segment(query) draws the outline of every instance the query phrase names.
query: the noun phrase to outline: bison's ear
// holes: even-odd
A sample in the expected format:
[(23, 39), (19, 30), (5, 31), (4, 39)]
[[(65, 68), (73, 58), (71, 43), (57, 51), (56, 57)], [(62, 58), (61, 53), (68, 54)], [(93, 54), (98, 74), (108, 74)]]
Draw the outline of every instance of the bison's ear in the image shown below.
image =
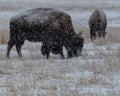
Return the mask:
[(82, 31), (78, 33), (78, 36), (81, 36), (83, 32), (84, 31)]

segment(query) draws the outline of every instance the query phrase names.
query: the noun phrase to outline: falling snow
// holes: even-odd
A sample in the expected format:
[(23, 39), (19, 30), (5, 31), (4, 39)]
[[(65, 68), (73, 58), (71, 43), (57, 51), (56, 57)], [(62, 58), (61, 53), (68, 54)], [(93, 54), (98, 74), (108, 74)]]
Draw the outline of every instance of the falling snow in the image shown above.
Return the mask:
[[(105, 0), (75, 0), (0, 0), (0, 59), (0, 96), (119, 96), (120, 92), (120, 58), (120, 43), (119, 36), (120, 36), (119, 32), (120, 22), (119, 23), (120, 15), (120, 0)], [(40, 49), (42, 45), (41, 42), (32, 43), (26, 40), (22, 46), (22, 50), (23, 58), (18, 58), (15, 47), (12, 48), (11, 53), (10, 59), (6, 59), (5, 54), (6, 56), (7, 42), (2, 44), (3, 40), (8, 41), (9, 39), (9, 23), (12, 16), (16, 19), (24, 15), (24, 16), (29, 15), (28, 20), (30, 24), (32, 18), (36, 18), (39, 15), (30, 15), (32, 13), (29, 11), (25, 11), (36, 8), (41, 8), (39, 7), (46, 8), (54, 8), (61, 11), (66, 13), (71, 16), (71, 20), (76, 33), (77, 33), (83, 30), (83, 36), (85, 39), (84, 46), (82, 51), (81, 56), (71, 58), (71, 59), (60, 59), (61, 56), (50, 53), (50, 58), (46, 59), (42, 54)], [(88, 21), (90, 16), (95, 8), (99, 8), (105, 12), (107, 17), (107, 22), (108, 20), (106, 39), (104, 40), (99, 39), (92, 42), (89, 37)], [(67, 58), (67, 52), (65, 47), (63, 47), (63, 51), (65, 58)], [(48, 18), (48, 16), (43, 16), (46, 20), (41, 19), (41, 22), (45, 22)], [(55, 25), (59, 25), (56, 22)]]

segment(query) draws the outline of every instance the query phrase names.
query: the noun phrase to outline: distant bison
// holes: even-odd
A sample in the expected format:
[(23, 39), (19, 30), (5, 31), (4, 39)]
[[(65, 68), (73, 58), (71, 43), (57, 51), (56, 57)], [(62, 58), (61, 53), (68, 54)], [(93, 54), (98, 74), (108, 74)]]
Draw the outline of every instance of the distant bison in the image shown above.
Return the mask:
[[(21, 52), (21, 48), (25, 40), (27, 40), (33, 42), (42, 42), (43, 44), (42, 50), (43, 54), (48, 54), (47, 51), (49, 52), (50, 48), (50, 47), (59, 45), (59, 47), (56, 51), (57, 52), (58, 49), (58, 53), (62, 54), (62, 48), (64, 45), (66, 49), (68, 54), (68, 58), (79, 55), (77, 54), (82, 51), (82, 49), (84, 41), (83, 37), (81, 37), (81, 34), (76, 34), (73, 27), (71, 19), (71, 17), (67, 14), (63, 12), (59, 11), (55, 9), (49, 8), (39, 8), (35, 9), (32, 9), (19, 14), (12, 17), (10, 21), (10, 39), (8, 43), (7, 52), (7, 58), (9, 58), (10, 52), (10, 51), (15, 44), (17, 52), (20, 57), (22, 56)], [(53, 51), (55, 52), (55, 48), (51, 50)]]
[(106, 34), (105, 30), (107, 25), (107, 21), (106, 16), (104, 12), (98, 9), (96, 10), (92, 13), (92, 14), (89, 19), (89, 24), (90, 32), (90, 36), (91, 40), (95, 40), (96, 38), (97, 37), (101, 37), (99, 38), (103, 37), (105, 40), (105, 34)]

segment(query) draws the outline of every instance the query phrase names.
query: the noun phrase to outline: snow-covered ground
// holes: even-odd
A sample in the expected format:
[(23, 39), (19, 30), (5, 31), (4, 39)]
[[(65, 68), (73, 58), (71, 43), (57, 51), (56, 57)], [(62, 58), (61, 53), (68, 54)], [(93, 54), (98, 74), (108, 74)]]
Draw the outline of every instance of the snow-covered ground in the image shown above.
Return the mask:
[[(28, 9), (39, 7), (50, 7), (55, 8), (68, 13), (72, 18), (73, 23), (75, 30), (79, 31), (83, 30), (83, 34), (85, 39), (85, 44), (81, 56), (74, 58), (61, 60), (60, 57), (52, 54), (50, 58), (48, 59), (41, 55), (40, 46), (41, 48), (41, 43), (33, 43), (26, 41), (22, 49), (23, 57), (18, 59), (17, 53), (15, 48), (12, 49), (11, 54), (11, 58), (7, 59), (5, 58), (7, 46), (7, 43), (3, 44), (0, 44), (0, 96), (119, 96), (120, 92), (120, 41), (119, 39), (120, 35), (119, 31), (120, 23), (119, 18), (120, 20), (120, 1), (118, 0), (60, 0), (0, 0), (0, 43), (4, 41), (4, 38), (8, 40), (7, 36), (9, 31), (9, 21), (12, 16), (18, 13)], [(100, 8), (106, 13), (108, 21), (108, 27), (107, 29), (108, 33), (105, 40), (99, 39), (93, 42), (90, 41), (89, 37), (88, 20), (90, 15), (95, 8)], [(64, 53), (66, 57), (66, 51), (64, 48)]]

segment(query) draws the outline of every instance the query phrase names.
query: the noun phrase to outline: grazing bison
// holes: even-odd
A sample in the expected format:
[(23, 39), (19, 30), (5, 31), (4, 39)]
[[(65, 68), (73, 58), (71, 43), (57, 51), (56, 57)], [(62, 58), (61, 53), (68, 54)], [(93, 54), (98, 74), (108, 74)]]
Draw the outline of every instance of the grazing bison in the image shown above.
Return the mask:
[[(10, 51), (15, 44), (17, 52), (20, 57), (22, 56), (21, 52), (21, 48), (24, 43), (25, 40), (27, 40), (31, 42), (43, 42), (42, 51), (43, 54), (47, 54), (50, 52), (49, 50), (55, 51), (56, 48), (52, 50), (52, 46), (57, 46), (59, 45), (59, 48), (57, 48), (58, 52), (58, 53), (62, 54), (62, 48), (64, 45), (66, 49), (68, 54), (68, 58), (75, 56), (77, 56), (78, 53), (81, 52), (82, 46), (84, 42), (84, 40), (81, 36), (81, 34), (76, 34), (73, 28), (72, 22), (70, 16), (67, 14), (63, 12), (61, 12), (55, 9), (49, 8), (39, 8), (35, 9), (32, 9), (19, 14), (12, 17), (10, 21), (10, 39), (8, 43), (7, 52), (7, 58), (9, 58), (10, 52)], [(56, 42), (58, 43), (55, 43)]]
[(105, 40), (105, 34), (106, 34), (105, 30), (107, 25), (107, 21), (106, 16), (104, 12), (100, 10), (95, 10), (92, 14), (89, 19), (89, 23), (90, 33), (90, 37), (92, 41), (96, 39), (96, 37), (101, 37), (99, 38), (103, 37)]

